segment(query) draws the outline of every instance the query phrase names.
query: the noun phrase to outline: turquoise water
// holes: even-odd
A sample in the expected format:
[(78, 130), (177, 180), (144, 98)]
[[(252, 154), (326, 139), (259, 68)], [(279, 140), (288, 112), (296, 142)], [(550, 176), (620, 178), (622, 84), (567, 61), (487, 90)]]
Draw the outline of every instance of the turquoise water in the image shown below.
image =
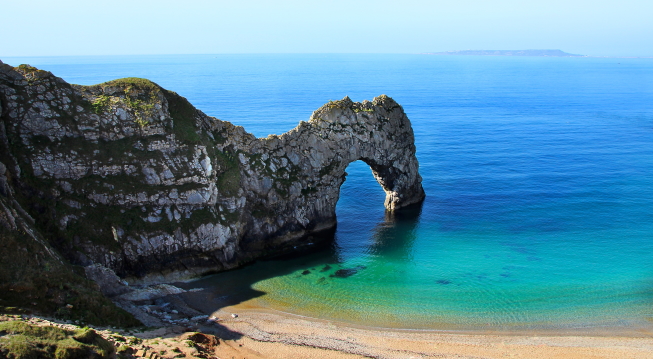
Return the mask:
[(305, 256), (260, 262), (242, 269), (205, 278), (188, 286), (205, 287), (206, 302), (221, 306), (247, 301), (296, 314), (374, 326), (429, 329), (651, 328), (653, 307), (653, 59), (464, 57), (442, 57), (419, 55), (198, 55), (173, 56), (1, 59), (13, 65), (25, 62), (49, 70), (72, 83), (90, 84), (126, 76), (146, 77), (184, 96), (207, 114), (242, 125), (257, 136), (286, 132), (328, 100), (349, 96), (357, 102), (385, 93), (403, 105), (415, 129), (418, 160), (427, 197), (423, 204), (388, 217), (383, 210), (384, 194), (364, 163), (351, 163), (337, 208), (338, 228), (332, 246)]

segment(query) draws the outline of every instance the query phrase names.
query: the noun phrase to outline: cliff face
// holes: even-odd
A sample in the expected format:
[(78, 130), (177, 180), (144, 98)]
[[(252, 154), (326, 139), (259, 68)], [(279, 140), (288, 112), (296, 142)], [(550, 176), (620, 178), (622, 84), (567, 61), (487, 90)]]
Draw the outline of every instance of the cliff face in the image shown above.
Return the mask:
[(5, 168), (6, 186), (16, 193), (16, 202), (35, 219), (35, 227), (48, 242), (74, 263), (82, 265), (99, 264), (110, 268), (123, 277), (161, 281), (235, 267), (254, 258), (307, 245), (315, 241), (308, 235), (333, 227), (336, 223), (335, 208), (348, 164), (359, 159), (368, 164), (386, 193), (385, 207), (391, 211), (424, 199), (410, 122), (399, 105), (387, 96), (379, 96), (371, 102), (355, 103), (348, 99), (328, 103), (313, 113), (310, 119), (283, 135), (257, 138), (237, 126), (208, 116), (193, 107), (186, 99), (147, 80), (134, 78), (123, 79), (92, 86), (71, 85), (47, 72), (24, 65), (14, 68), (0, 62), (0, 161)]
[[(12, 185), (16, 178), (16, 168), (10, 170), (0, 161), (0, 313), (29, 313), (36, 312), (98, 325), (136, 326), (141, 324), (128, 313), (114, 306), (112, 302), (102, 295), (97, 284), (85, 278), (83, 269), (72, 266), (57, 252), (39, 230), (37, 220), (28, 213), (18, 201), (20, 196)], [(4, 147), (0, 152), (0, 156), (8, 158)], [(0, 126), (0, 136), (5, 134)]]

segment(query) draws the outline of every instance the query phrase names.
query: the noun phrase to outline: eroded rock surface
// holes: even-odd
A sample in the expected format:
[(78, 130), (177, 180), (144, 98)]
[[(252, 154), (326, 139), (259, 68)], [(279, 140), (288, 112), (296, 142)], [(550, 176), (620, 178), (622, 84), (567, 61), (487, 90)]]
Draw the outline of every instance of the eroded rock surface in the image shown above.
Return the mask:
[(15, 68), (0, 62), (1, 162), (6, 166), (8, 175), (0, 179), (0, 192), (15, 188), (22, 206), (36, 221), (44, 236), (73, 263), (84, 265), (101, 265), (132, 281), (142, 278), (153, 283), (231, 268), (257, 257), (289, 250), (312, 243), (311, 234), (334, 227), (336, 205), (347, 165), (360, 159), (368, 164), (386, 193), (385, 206), (390, 212), (424, 199), (410, 122), (400, 105), (385, 95), (357, 104), (347, 98), (328, 103), (313, 113), (309, 120), (282, 135), (257, 138), (238, 126), (208, 116), (193, 107), (186, 99), (147, 80), (127, 78), (92, 86), (71, 85), (47, 72), (25, 65)]

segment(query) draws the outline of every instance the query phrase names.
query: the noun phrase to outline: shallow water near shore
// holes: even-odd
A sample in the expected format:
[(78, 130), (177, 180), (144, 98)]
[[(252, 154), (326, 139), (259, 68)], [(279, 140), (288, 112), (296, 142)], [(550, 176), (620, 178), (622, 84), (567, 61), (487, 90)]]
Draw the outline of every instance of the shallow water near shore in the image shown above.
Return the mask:
[(186, 56), (2, 58), (14, 66), (24, 62), (48, 70), (72, 83), (91, 84), (127, 76), (146, 77), (184, 96), (205, 113), (234, 123), (259, 136), (286, 132), (327, 101), (349, 96), (356, 102), (385, 93), (401, 104), (412, 122), (426, 197), (424, 203), (389, 216), (383, 209), (384, 194), (364, 162), (351, 163), (337, 208), (338, 226), (332, 246), (295, 259), (261, 261), (245, 268), (204, 278), (186, 285), (204, 288), (205, 304), (216, 308), (241, 302), (307, 316), (372, 326), (418, 329), (536, 330), (562, 328), (633, 328), (651, 332), (653, 311), (653, 59), (468, 57), (412, 55), (191, 55)]

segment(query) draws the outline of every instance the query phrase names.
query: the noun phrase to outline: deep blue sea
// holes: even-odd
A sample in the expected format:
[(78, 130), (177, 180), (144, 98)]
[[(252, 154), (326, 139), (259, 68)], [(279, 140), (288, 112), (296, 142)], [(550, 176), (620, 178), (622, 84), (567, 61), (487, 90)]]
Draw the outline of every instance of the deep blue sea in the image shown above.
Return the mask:
[[(364, 162), (351, 163), (337, 208), (338, 228), (333, 246), (299, 258), (262, 261), (242, 269), (207, 277), (188, 285), (205, 287), (206, 299), (217, 307), (243, 301), (291, 313), (370, 326), (421, 329), (475, 329), (508, 330), (608, 328), (651, 332), (653, 328), (653, 59), (390, 55), (294, 55), (211, 55), (2, 58), (14, 67), (23, 62), (52, 72), (72, 83), (88, 85), (123, 77), (145, 77), (185, 97), (207, 114), (237, 124), (259, 137), (287, 132), (327, 101), (349, 97), (358, 102), (384, 93), (401, 104), (412, 122), (426, 197), (424, 205), (387, 217), (383, 209), (384, 194)], [(337, 269), (354, 269), (357, 273), (347, 278), (331, 277)]]

